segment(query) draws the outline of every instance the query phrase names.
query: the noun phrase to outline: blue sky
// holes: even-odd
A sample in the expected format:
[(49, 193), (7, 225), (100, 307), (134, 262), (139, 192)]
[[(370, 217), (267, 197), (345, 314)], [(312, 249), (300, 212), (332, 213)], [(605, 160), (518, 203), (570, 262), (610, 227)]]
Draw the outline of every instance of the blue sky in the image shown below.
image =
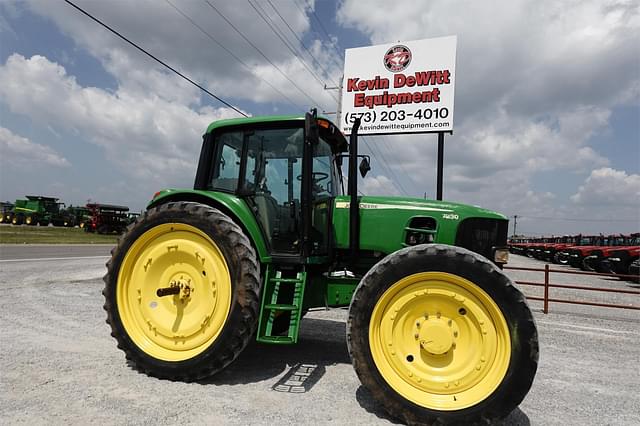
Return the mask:
[[(80, 0), (76, 3), (250, 115), (300, 113), (312, 107), (335, 112), (337, 93), (322, 88), (341, 79), (344, 48), (449, 35), (458, 35), (455, 135), (446, 137), (444, 198), (479, 205), (519, 217), (518, 230), (535, 234), (640, 232), (640, 13), (636, 1), (570, 2), (499, 1), (490, 5), (461, 1), (418, 2), (273, 0), (227, 2), (211, 1), (106, 1)], [(161, 187), (191, 187), (203, 130), (214, 119), (236, 116), (232, 111), (171, 74), (63, 2), (34, 0), (0, 2), (0, 200), (12, 200), (30, 194), (56, 195), (70, 205), (93, 201), (126, 204), (136, 210), (143, 208), (150, 196)], [(436, 137), (432, 135), (369, 137), (362, 150), (373, 154), (373, 170), (360, 185), (366, 194), (435, 196)], [(259, 9), (303, 59), (297, 59), (253, 8)], [(258, 51), (228, 25), (219, 13), (236, 26)]]

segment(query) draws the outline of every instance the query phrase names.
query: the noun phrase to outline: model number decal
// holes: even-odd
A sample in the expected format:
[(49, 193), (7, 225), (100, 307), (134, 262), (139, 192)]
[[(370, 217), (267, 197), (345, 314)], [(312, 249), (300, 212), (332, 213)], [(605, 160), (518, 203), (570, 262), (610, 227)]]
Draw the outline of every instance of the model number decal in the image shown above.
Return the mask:
[(445, 213), (447, 214), (443, 214), (442, 217), (443, 219), (452, 220), (459, 220), (459, 216), (457, 214), (449, 213)]

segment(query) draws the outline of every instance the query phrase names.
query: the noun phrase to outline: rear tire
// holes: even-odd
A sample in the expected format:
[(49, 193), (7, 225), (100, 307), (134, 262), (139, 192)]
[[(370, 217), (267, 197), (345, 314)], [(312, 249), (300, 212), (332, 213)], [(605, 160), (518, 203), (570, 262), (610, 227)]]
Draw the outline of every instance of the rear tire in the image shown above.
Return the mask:
[(487, 424), (507, 416), (523, 399), (532, 385), (538, 362), (538, 345), (537, 332), (533, 317), (524, 297), (497, 267), (481, 256), (468, 250), (452, 246), (431, 244), (405, 248), (386, 257), (368, 272), (357, 287), (350, 307), (347, 332), (349, 350), (355, 370), (363, 384), (391, 415), (409, 424)]
[[(256, 328), (259, 309), (259, 267), (254, 250), (240, 228), (227, 216), (218, 210), (202, 204), (190, 202), (171, 202), (150, 209), (128, 228), (112, 252), (105, 281), (104, 297), (108, 323), (118, 344), (137, 369), (155, 377), (177, 380), (191, 381), (210, 376), (223, 369), (235, 360), (248, 343)], [(158, 296), (156, 288), (180, 287), (180, 294)]]

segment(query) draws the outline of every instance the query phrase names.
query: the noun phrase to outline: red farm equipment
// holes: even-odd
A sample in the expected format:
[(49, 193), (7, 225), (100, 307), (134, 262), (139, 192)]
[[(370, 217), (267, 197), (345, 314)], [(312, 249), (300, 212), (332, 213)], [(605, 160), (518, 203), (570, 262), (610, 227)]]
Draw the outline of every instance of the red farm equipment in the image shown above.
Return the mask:
[(128, 224), (128, 218), (127, 213), (130, 209), (125, 206), (106, 204), (90, 203), (85, 206), (91, 211), (91, 218), (84, 228), (86, 232), (96, 232), (100, 234), (109, 234), (114, 233), (121, 234), (126, 228)]

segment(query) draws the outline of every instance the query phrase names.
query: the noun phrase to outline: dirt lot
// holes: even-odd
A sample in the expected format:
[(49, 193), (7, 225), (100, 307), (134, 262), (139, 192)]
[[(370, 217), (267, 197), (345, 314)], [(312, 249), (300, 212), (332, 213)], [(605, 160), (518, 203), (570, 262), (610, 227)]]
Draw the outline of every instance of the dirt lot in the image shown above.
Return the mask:
[[(208, 382), (187, 384), (158, 380), (139, 374), (128, 365), (109, 334), (100, 294), (106, 258), (94, 251), (86, 255), (76, 252), (61, 256), (34, 254), (27, 249), (0, 247), (0, 306), (0, 342), (0, 416), (3, 424), (176, 424), (392, 424), (361, 386), (351, 366), (344, 339), (346, 310), (312, 312), (302, 323), (301, 340), (297, 346), (283, 347), (252, 344), (231, 367)], [(540, 332), (541, 356), (538, 374), (530, 393), (520, 407), (505, 422), (510, 425), (589, 424), (640, 425), (640, 377), (638, 370), (640, 355), (640, 316), (639, 312), (553, 304), (550, 315), (540, 313), (540, 303), (532, 303)], [(571, 277), (571, 282), (631, 288), (630, 284), (596, 278)], [(290, 386), (286, 380), (291, 374), (310, 375), (306, 387)], [(512, 265), (539, 266), (541, 262), (514, 256)], [(624, 296), (618, 302), (640, 304), (637, 296)], [(522, 279), (522, 273), (510, 271), (510, 275)], [(541, 276), (525, 278), (540, 280)]]

